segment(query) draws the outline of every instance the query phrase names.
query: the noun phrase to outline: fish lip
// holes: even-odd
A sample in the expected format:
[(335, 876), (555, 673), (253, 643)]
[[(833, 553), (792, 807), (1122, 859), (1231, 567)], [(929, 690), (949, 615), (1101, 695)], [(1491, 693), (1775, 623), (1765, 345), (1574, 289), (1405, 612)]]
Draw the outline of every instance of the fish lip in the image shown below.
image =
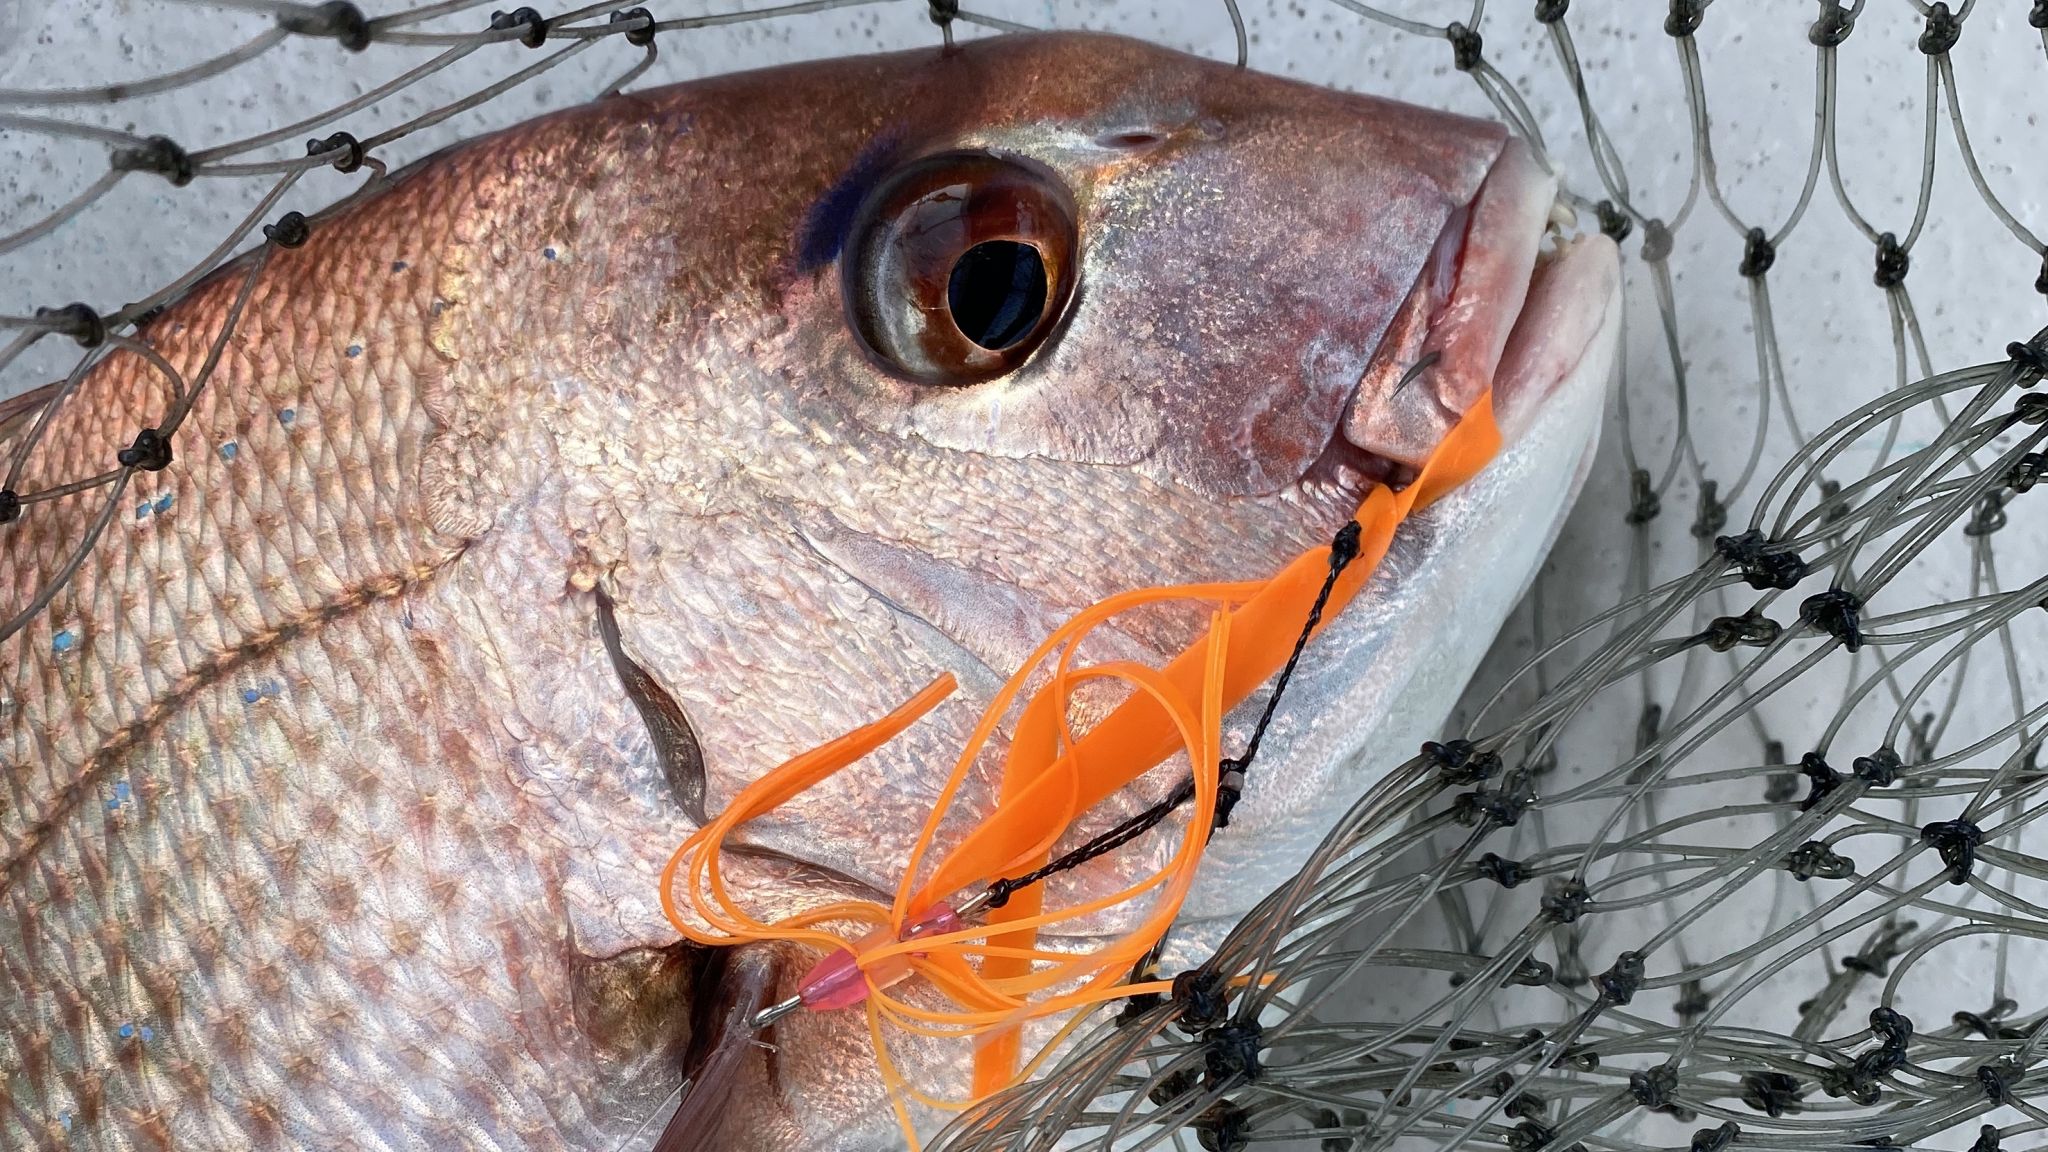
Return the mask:
[[(1556, 182), (1519, 138), (1508, 137), (1473, 196), (1447, 213), (1443, 229), (1410, 290), (1344, 402), (1324, 449), (1302, 473), (1304, 485), (1333, 484), (1359, 499), (1373, 483), (1399, 488), (1409, 483), (1466, 410), (1494, 384), (1506, 350), (1525, 316), (1524, 306), (1541, 268), (1555, 256), (1541, 242), (1558, 226), (1561, 206)], [(1532, 398), (1495, 393), (1495, 407), (1527, 407)]]

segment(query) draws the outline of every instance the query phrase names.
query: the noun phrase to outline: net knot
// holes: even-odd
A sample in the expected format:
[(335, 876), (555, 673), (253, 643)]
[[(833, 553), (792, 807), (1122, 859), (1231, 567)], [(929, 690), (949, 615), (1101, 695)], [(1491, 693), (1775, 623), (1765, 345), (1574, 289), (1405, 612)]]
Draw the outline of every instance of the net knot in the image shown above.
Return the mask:
[(1688, 1152), (1722, 1152), (1738, 1140), (1740, 1133), (1739, 1126), (1732, 1121), (1725, 1121), (1716, 1128), (1710, 1129), (1703, 1128), (1696, 1130), (1691, 1137), (1688, 1147)]
[(280, 11), (277, 17), (279, 26), (289, 33), (319, 38), (332, 38), (347, 51), (361, 52), (372, 42), (372, 30), (370, 22), (356, 5), (345, 0), (337, 0), (310, 9), (296, 8)]
[(1752, 528), (1739, 535), (1716, 537), (1715, 550), (1739, 569), (1748, 585), (1754, 589), (1789, 589), (1797, 585), (1807, 574), (1807, 567), (1797, 552), (1771, 549), (1769, 540), (1760, 529)]
[(34, 316), (48, 332), (69, 336), (82, 347), (90, 348), (98, 346), (105, 340), (106, 328), (104, 320), (93, 308), (82, 302), (74, 302), (59, 308), (38, 307)]
[(1946, 2), (1938, 0), (1927, 10), (1925, 26), (1918, 40), (1918, 47), (1925, 55), (1936, 56), (1949, 52), (1958, 41), (1962, 30), (1962, 20), (1953, 13)]
[(1228, 827), (1231, 815), (1241, 798), (1246, 779), (1244, 771), (1245, 763), (1237, 759), (1225, 759), (1220, 762), (1220, 776), (1212, 828), (1218, 830)]
[(2048, 29), (2048, 0), (2035, 0), (2028, 18), (2029, 25), (2036, 29)]
[[(1979, 1135), (1968, 1152), (2002, 1152), (1999, 1131), (1995, 1125), (1985, 1124), (1980, 1127)], [(2034, 15), (2041, 16), (2048, 7), (2048, 0), (2038, 0)], [(2048, 27), (2048, 22), (2044, 22), (2036, 27)]]
[(1436, 767), (1444, 780), (1454, 784), (1477, 784), (1496, 776), (1502, 767), (1501, 758), (1495, 753), (1479, 751), (1470, 740), (1456, 739), (1442, 743), (1433, 741), (1425, 742), (1421, 747), (1422, 756)]
[[(1538, 1094), (1532, 1091), (1524, 1091), (1506, 1100), (1502, 1108), (1503, 1113), (1514, 1118), (1541, 1121), (1547, 1119), (1547, 1102)], [(1495, 1094), (1504, 1096), (1513, 1086), (1513, 1076), (1504, 1072), (1496, 1079)]]
[(1910, 268), (1910, 256), (1906, 249), (1901, 246), (1893, 233), (1886, 232), (1881, 234), (1877, 243), (1873, 281), (1878, 287), (1889, 290), (1903, 283)]
[(170, 440), (153, 427), (144, 429), (137, 433), (131, 445), (118, 451), (116, 455), (117, 462), (123, 467), (152, 472), (161, 471), (172, 462), (173, 455)]
[(1887, 1006), (1879, 1006), (1871, 1011), (1869, 1018), (1871, 1030), (1884, 1051), (1898, 1052), (1902, 1062), (1905, 1050), (1913, 1035), (1914, 1027), (1910, 1019), (1903, 1014)]
[(1802, 803), (1801, 812), (1809, 811), (1820, 803), (1841, 784), (1843, 778), (1825, 759), (1821, 752), (1814, 751), (1803, 755), (1800, 764), (1800, 770), (1811, 782), (1809, 794)]
[(1698, 510), (1691, 532), (1694, 538), (1702, 540), (1713, 538), (1728, 522), (1728, 506), (1718, 499), (1718, 482), (1709, 479), (1701, 482)]
[(1903, 760), (1893, 748), (1884, 746), (1867, 756), (1857, 757), (1852, 763), (1853, 775), (1871, 788), (1887, 788), (1898, 781)]
[(1510, 773), (1495, 789), (1478, 789), (1460, 794), (1453, 806), (1451, 817), (1463, 826), (1471, 827), (1486, 822), (1498, 827), (1516, 826), (1523, 814), (1536, 797), (1525, 772)]
[(624, 31), (623, 36), (627, 44), (639, 47), (649, 46), (655, 41), (657, 21), (646, 7), (635, 7), (630, 9), (614, 11), (609, 18), (609, 24), (619, 24), (631, 22), (636, 25)]
[(1854, 12), (1841, 7), (1840, 0), (1825, 0), (1821, 13), (1809, 29), (1808, 38), (1812, 45), (1822, 48), (1838, 47), (1853, 32), (1855, 20)]
[(1445, 33), (1453, 50), (1454, 67), (1463, 72), (1471, 72), (1483, 64), (1483, 39), (1479, 32), (1455, 21), (1446, 26)]
[(1155, 1009), (1165, 1003), (1164, 997), (1158, 992), (1145, 992), (1128, 997), (1115, 1020), (1116, 1026), (1121, 1027), (1134, 1023)]
[(2006, 1039), (2019, 1038), (2020, 1034), (2015, 1030), (1998, 1025), (1997, 1021), (2007, 1016), (2018, 1007), (2017, 1002), (2007, 997), (1999, 997), (1984, 1014), (1965, 1011), (1959, 1011), (1952, 1014), (1952, 1021), (1957, 1027), (1972, 1031), (1988, 1039)]
[(2048, 333), (2041, 333), (2027, 341), (2017, 341), (2009, 343), (2006, 349), (2007, 354), (2023, 377), (2022, 387), (2030, 387), (2048, 374)]
[(1921, 840), (1934, 848), (1949, 869), (1951, 885), (1961, 885), (1967, 882), (1975, 864), (1978, 850), (1983, 840), (1983, 832), (1980, 826), (1964, 817), (1949, 821), (1940, 821), (1927, 824), (1921, 829)]
[(1877, 1103), (1882, 1094), (1879, 1080), (1906, 1065), (1906, 1049), (1912, 1034), (1911, 1021), (1894, 1010), (1880, 1006), (1871, 1012), (1871, 1028), (1878, 1041), (1878, 1047), (1861, 1054), (1845, 1069), (1839, 1069), (1823, 1076), (1822, 1086), (1831, 1096), (1846, 1097), (1865, 1107)]
[(1855, 873), (1855, 863), (1852, 859), (1834, 852), (1829, 844), (1816, 840), (1808, 840), (1786, 856), (1784, 866), (1798, 880), (1805, 881), (1815, 878), (1831, 880), (1846, 879)]
[(1759, 614), (1752, 608), (1741, 616), (1724, 616), (1713, 619), (1705, 630), (1693, 639), (1705, 643), (1712, 651), (1725, 652), (1742, 645), (1767, 647), (1778, 639), (1782, 628), (1776, 621)]
[(1506, 888), (1512, 889), (1530, 878), (1525, 866), (1522, 862), (1503, 857), (1489, 851), (1481, 857), (1477, 864), (1480, 874)]
[(1674, 1004), (1674, 1011), (1681, 1021), (1687, 1023), (1704, 1014), (1711, 1006), (1711, 997), (1698, 979), (1684, 981), (1680, 987), (1681, 994)]
[(1841, 962), (1842, 969), (1880, 978), (1887, 977), (1890, 961), (1900, 955), (1904, 938), (1918, 927), (1914, 922), (1905, 922), (1887, 930), (1869, 942), (1863, 952), (1845, 957)]
[(2018, 422), (2033, 425), (2048, 423), (2048, 395), (2030, 394), (2019, 397), (2015, 402), (2013, 409), (2013, 417)]
[(1551, 886), (1540, 899), (1540, 906), (1543, 912), (1556, 922), (1566, 924), (1574, 923), (1586, 912), (1591, 900), (1590, 891), (1582, 881), (1573, 879), (1561, 881)]
[(1532, 957), (1524, 957), (1513, 972), (1504, 981), (1502, 986), (1545, 987), (1551, 985), (1556, 979), (1555, 969), (1548, 964)]
[(1847, 589), (1833, 588), (1808, 598), (1801, 604), (1801, 620), (1835, 637), (1851, 653), (1858, 651), (1863, 643), (1859, 616), (1862, 600)]
[(1774, 772), (1767, 777), (1763, 798), (1766, 803), (1782, 803), (1794, 799), (1799, 793), (1799, 775), (1791, 772)]
[(1570, 0), (1536, 0), (1534, 17), (1539, 23), (1550, 24), (1558, 22), (1566, 15), (1569, 8)]
[(1550, 1144), (1555, 1138), (1555, 1130), (1544, 1123), (1532, 1119), (1520, 1122), (1508, 1133), (1507, 1146), (1514, 1152), (1539, 1152)]
[(20, 518), (22, 509), (22, 502), (18, 493), (13, 488), (0, 488), (0, 524), (12, 523)]
[(1197, 1035), (1222, 1022), (1227, 1012), (1228, 1004), (1227, 980), (1220, 971), (1204, 967), (1199, 967), (1178, 974), (1173, 978), (1171, 999), (1179, 1009), (1179, 1028), (1191, 1035)]
[(1255, 1022), (1230, 1023), (1208, 1030), (1202, 1038), (1205, 1048), (1205, 1070), (1204, 1087), (1212, 1091), (1222, 1088), (1234, 1078), (1241, 1076), (1247, 1081), (1257, 1079), (1261, 1071), (1260, 1058), (1263, 1037), (1261, 1026)]
[(1677, 1070), (1667, 1063), (1650, 1069), (1631, 1072), (1628, 1083), (1630, 1095), (1641, 1105), (1654, 1109), (1667, 1106), (1678, 1083)]
[(2026, 454), (2009, 469), (2005, 479), (2006, 485), (2015, 493), (2024, 493), (2032, 489), (2044, 476), (2048, 476), (2048, 456), (2038, 452)]
[(366, 158), (365, 148), (357, 137), (347, 131), (337, 131), (324, 139), (307, 141), (306, 150), (308, 157), (330, 157), (329, 162), (339, 173), (353, 173), (361, 168)]
[(1660, 263), (1668, 259), (1674, 249), (1674, 238), (1668, 225), (1660, 219), (1651, 219), (1644, 222), (1644, 237), (1641, 250), (1642, 259), (1650, 263)]
[(2015, 1103), (2015, 1094), (2013, 1090), (2024, 1078), (2025, 1068), (2009, 1055), (1977, 1068), (1976, 1076), (1987, 1097), (1994, 1105), (2009, 1106)]
[(2007, 525), (2008, 518), (2004, 508), (2011, 493), (2004, 489), (1992, 489), (1982, 493), (1979, 497), (1971, 518), (1964, 526), (1963, 531), (1966, 536), (1977, 537), (1990, 535)]
[(523, 30), (517, 39), (528, 48), (539, 48), (546, 42), (549, 20), (531, 6), (523, 6), (509, 12), (493, 11), (489, 26), (491, 31)]
[(125, 172), (148, 172), (164, 177), (174, 188), (189, 185), (196, 174), (189, 152), (167, 136), (157, 135), (148, 138), (138, 145), (115, 150), (110, 159), (110, 166), (115, 170)]
[(1800, 1110), (1802, 1090), (1799, 1080), (1789, 1074), (1773, 1071), (1746, 1073), (1741, 1079), (1742, 1101), (1752, 1109), (1763, 1112), (1774, 1119)]
[(1661, 500), (1654, 488), (1650, 474), (1646, 469), (1637, 468), (1631, 472), (1631, 495), (1629, 508), (1625, 515), (1625, 521), (1632, 525), (1645, 525), (1661, 513)]
[(1755, 279), (1761, 277), (1774, 265), (1776, 255), (1775, 246), (1761, 227), (1751, 227), (1746, 234), (1744, 254), (1738, 271), (1744, 278)]
[(1198, 1076), (1193, 1069), (1183, 1067), (1162, 1078), (1147, 1094), (1155, 1105), (1166, 1107), (1192, 1092), (1198, 1084)]
[(276, 223), (263, 225), (262, 232), (268, 241), (283, 249), (295, 249), (304, 245), (310, 237), (310, 226), (305, 216), (294, 209), (282, 215)]
[(1593, 980), (1602, 1002), (1617, 1005), (1628, 1005), (1640, 987), (1645, 975), (1645, 962), (1641, 953), (1632, 950), (1620, 953), (1610, 968)]
[(1249, 1144), (1250, 1116), (1244, 1108), (1228, 1100), (1218, 1100), (1192, 1122), (1200, 1144), (1208, 1152), (1242, 1152)]
[(1688, 37), (1694, 34), (1701, 25), (1706, 5), (1704, 0), (1671, 0), (1668, 14), (1664, 24), (1665, 33), (1674, 37)]
[(1626, 239), (1633, 230), (1633, 220), (1610, 200), (1603, 199), (1594, 206), (1595, 215), (1601, 232), (1617, 244)]
[(959, 16), (959, 0), (928, 0), (928, 15), (932, 22), (942, 27), (948, 26)]

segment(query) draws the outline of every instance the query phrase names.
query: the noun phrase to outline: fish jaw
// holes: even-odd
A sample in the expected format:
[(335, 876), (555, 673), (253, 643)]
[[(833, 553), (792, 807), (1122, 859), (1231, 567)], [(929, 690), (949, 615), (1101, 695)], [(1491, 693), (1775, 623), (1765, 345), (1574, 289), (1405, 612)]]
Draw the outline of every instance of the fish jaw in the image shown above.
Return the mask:
[[(1230, 827), (1213, 837), (1185, 909), (1176, 957), (1198, 963), (1232, 921), (1300, 868), (1349, 805), (1436, 735), (1508, 615), (1527, 590), (1563, 524), (1592, 463), (1622, 318), (1618, 256), (1612, 241), (1595, 235), (1566, 242), (1534, 264), (1525, 299), (1502, 341), (1493, 379), (1505, 447), (1481, 473), (1402, 524), (1377, 570), (1353, 602), (1310, 645), (1272, 720)], [(1245, 740), (1266, 696), (1262, 691), (1229, 717), (1226, 743)]]

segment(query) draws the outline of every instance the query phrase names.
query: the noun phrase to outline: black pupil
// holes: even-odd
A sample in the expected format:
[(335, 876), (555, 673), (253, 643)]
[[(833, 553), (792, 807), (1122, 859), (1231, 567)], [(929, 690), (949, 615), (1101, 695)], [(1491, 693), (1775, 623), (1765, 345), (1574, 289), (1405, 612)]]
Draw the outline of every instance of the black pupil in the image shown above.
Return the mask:
[(952, 269), (947, 298), (955, 322), (962, 333), (979, 346), (996, 351), (1010, 347), (1028, 335), (1044, 312), (1048, 290), (1046, 271), (1037, 247), (1005, 239), (977, 244), (961, 256)]

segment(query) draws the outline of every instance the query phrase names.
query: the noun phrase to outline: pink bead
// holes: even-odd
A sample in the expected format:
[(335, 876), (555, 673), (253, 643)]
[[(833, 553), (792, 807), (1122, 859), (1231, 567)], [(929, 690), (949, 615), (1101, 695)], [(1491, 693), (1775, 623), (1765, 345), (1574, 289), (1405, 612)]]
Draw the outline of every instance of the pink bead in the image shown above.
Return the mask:
[[(799, 995), (806, 1007), (814, 1011), (827, 1011), (859, 1005), (868, 996), (871, 977), (873, 985), (886, 988), (907, 977), (911, 971), (911, 953), (898, 954), (877, 961), (864, 973), (857, 963), (857, 956), (890, 940), (892, 930), (884, 926), (868, 933), (851, 949), (838, 949), (814, 966), (800, 984)], [(953, 932), (962, 927), (962, 922), (949, 904), (940, 903), (905, 927), (900, 939), (907, 940)]]

